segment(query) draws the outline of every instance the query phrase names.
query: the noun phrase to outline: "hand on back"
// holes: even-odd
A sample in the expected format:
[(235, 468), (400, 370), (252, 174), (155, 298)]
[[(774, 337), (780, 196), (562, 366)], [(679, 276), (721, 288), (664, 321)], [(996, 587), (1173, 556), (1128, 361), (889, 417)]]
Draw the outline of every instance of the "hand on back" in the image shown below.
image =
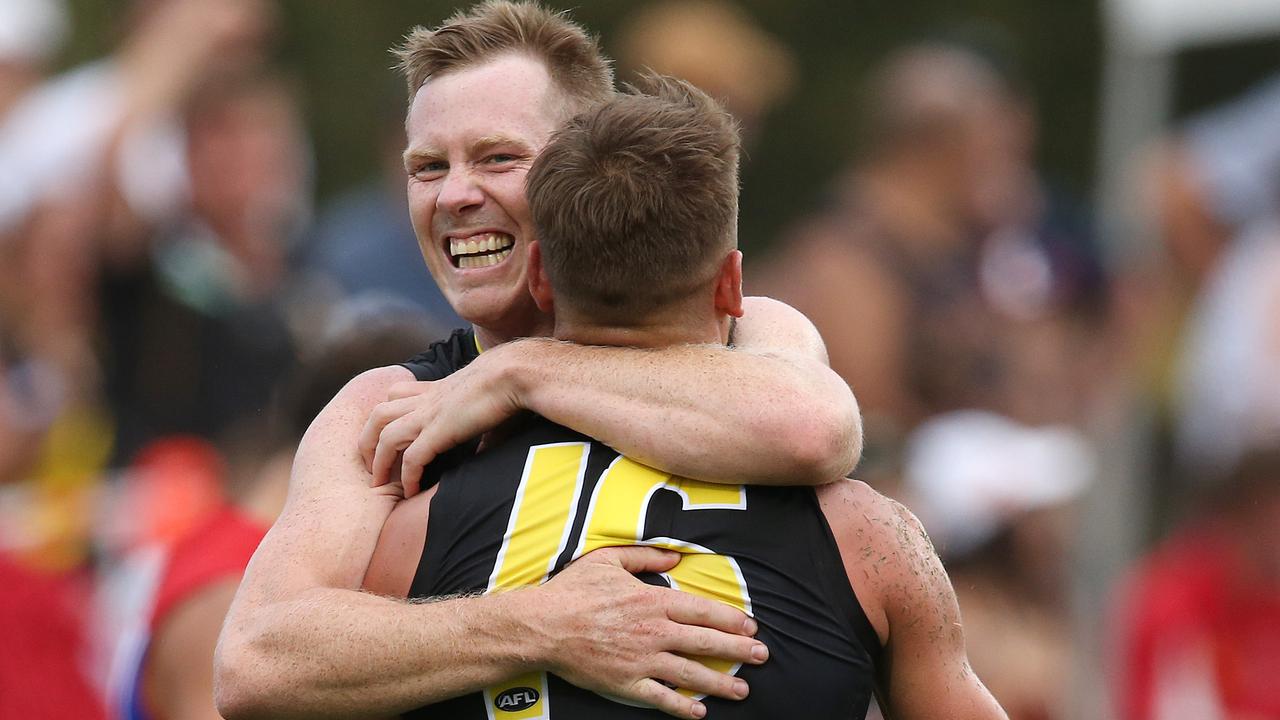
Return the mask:
[(607, 695), (651, 705), (680, 718), (703, 718), (706, 706), (671, 688), (670, 684), (700, 694), (738, 700), (745, 698), (749, 688), (744, 680), (712, 670), (691, 657), (715, 657), (751, 665), (764, 663), (769, 653), (764, 644), (755, 639), (756, 621), (729, 605), (671, 589), (648, 585), (631, 576), (637, 572), (664, 572), (679, 563), (679, 553), (650, 547), (608, 547), (585, 555), (535, 591), (536, 627), (530, 630), (545, 635), (544, 647), (549, 648), (548, 669), (575, 685)]

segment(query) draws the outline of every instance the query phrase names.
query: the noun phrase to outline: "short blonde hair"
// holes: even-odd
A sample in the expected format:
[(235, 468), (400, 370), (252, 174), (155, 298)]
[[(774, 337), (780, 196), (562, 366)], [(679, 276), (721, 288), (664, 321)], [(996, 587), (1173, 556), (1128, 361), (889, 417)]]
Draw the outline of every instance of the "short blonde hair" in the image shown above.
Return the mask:
[(487, 0), (467, 10), (458, 11), (437, 28), (415, 27), (393, 53), (398, 61), (398, 68), (406, 78), (410, 99), (431, 77), (472, 66), (506, 53), (524, 53), (544, 63), (552, 80), (573, 104), (570, 112), (578, 112), (595, 103), (607, 99), (613, 92), (613, 72), (611, 63), (602, 53), (597, 41), (564, 13), (551, 11), (533, 2), (512, 2), (508, 0)]

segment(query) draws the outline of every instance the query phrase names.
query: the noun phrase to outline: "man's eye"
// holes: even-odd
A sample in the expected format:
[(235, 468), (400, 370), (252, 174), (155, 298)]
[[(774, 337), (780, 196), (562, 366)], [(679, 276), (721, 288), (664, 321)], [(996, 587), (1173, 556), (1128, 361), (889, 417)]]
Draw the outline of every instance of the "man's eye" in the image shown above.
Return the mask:
[(515, 155), (503, 153), (498, 154), (491, 155), (486, 158), (486, 161), (492, 164), (500, 164), (513, 162), (518, 159)]
[(410, 172), (411, 175), (419, 179), (424, 179), (441, 174), (447, 170), (447, 164), (442, 162), (430, 162), (421, 164)]

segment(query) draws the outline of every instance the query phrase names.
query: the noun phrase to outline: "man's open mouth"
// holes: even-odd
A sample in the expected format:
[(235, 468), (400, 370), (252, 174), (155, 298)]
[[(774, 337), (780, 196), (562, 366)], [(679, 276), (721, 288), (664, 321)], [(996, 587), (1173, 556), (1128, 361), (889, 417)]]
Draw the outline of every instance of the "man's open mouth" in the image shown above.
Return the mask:
[(511, 253), (514, 242), (513, 237), (504, 233), (482, 233), (466, 238), (449, 238), (449, 254), (455, 267), (466, 269), (489, 267), (500, 263)]

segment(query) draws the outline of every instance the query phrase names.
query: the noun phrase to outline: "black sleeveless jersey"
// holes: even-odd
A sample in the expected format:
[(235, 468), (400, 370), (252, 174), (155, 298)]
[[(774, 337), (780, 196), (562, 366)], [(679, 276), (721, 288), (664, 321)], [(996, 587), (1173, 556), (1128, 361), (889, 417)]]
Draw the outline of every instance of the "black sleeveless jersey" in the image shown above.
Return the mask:
[(448, 338), (434, 343), (426, 350), (400, 365), (410, 370), (419, 381), (432, 381), (439, 380), (461, 369), (478, 357), (479, 350), (473, 328), (454, 329)]
[[(737, 666), (706, 660), (715, 669), (733, 672), (750, 683), (750, 696), (741, 702), (705, 697), (710, 718), (864, 718), (872, 692), (879, 641), (850, 587), (835, 541), (812, 488), (715, 485), (671, 476), (631, 461), (592, 439), (532, 415), (501, 442), (444, 473), (430, 507), (428, 541), (410, 591), (411, 598), (478, 592), (543, 582), (575, 558), (602, 546), (645, 544), (676, 550), (684, 555), (675, 569), (648, 580), (727, 603), (754, 615), (771, 656), (763, 666)], [(550, 673), (532, 673), (484, 691), (421, 708), (406, 717), (470, 720), (582, 719), (667, 717), (655, 709), (635, 707), (571, 685)]]

